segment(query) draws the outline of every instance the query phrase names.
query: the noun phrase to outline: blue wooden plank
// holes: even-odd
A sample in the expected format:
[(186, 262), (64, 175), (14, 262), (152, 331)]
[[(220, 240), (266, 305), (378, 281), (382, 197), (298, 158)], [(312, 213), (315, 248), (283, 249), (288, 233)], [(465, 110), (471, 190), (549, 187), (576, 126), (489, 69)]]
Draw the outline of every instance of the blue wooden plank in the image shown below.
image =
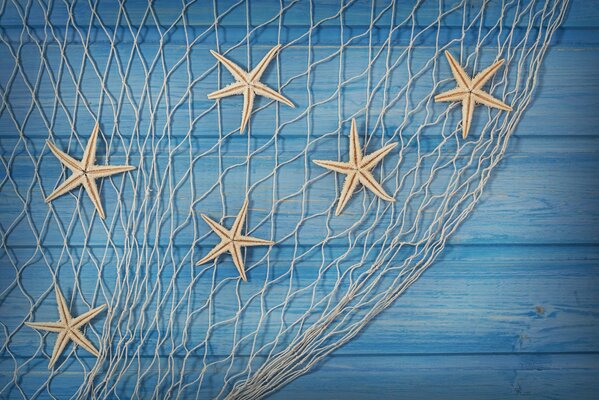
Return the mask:
[[(40, 70), (39, 51), (32, 45), (25, 45), (23, 52), (23, 69), (17, 73), (8, 94), (12, 116), (6, 111), (0, 114), (0, 126), (4, 139), (24, 136), (41, 144), (51, 131), (53, 137), (66, 138), (72, 135), (72, 118), (77, 117), (75, 128), (83, 141), (95, 120), (86, 108), (96, 115), (102, 97), (104, 108), (100, 119), (107, 134), (116, 133), (116, 144), (133, 136), (141, 143), (148, 138), (170, 138), (178, 142), (188, 134), (199, 138), (224, 136), (239, 128), (241, 98), (228, 98), (220, 102), (222, 129), (218, 129), (219, 119), (214, 102), (207, 99), (206, 94), (218, 88), (216, 64), (213, 58), (203, 56), (209, 51), (207, 46), (194, 50), (192, 68), (194, 75), (191, 79), (183, 67), (176, 68), (168, 77), (170, 105), (167, 109), (164, 98), (157, 97), (165, 75), (160, 68), (154, 69), (152, 82), (158, 86), (153, 94), (155, 111), (151, 121), (149, 106), (138, 107), (143, 102), (145, 81), (143, 74), (130, 74), (127, 80), (134, 102), (124, 99), (122, 112), (118, 113), (113, 103), (122, 94), (122, 79), (115, 67), (110, 69), (105, 84), (108, 91), (103, 93), (101, 81), (89, 67), (83, 76), (82, 91), (84, 97), (76, 108), (74, 101), (63, 104), (57, 103), (54, 85), (45, 72), (37, 86), (37, 103), (32, 105), (31, 90), (24, 82), (23, 74), (33, 88)], [(599, 117), (594, 111), (597, 106), (596, 92), (599, 88), (599, 73), (595, 67), (599, 61), (599, 51), (575, 48), (557, 48), (548, 55), (543, 73), (543, 81), (516, 132), (517, 136), (542, 135), (596, 135)], [(271, 138), (275, 132), (273, 120), (278, 115), (281, 127), (276, 133), (282, 139), (292, 137), (317, 138), (339, 129), (339, 108), (335, 94), (338, 82), (338, 57), (311, 69), (312, 99), (307, 98), (307, 52), (303, 47), (284, 49), (281, 54), (281, 83), (289, 82), (281, 91), (298, 106), (294, 109), (259, 99), (250, 128), (252, 138)], [(344, 61), (345, 80), (353, 79), (351, 84), (344, 84), (342, 91), (345, 101), (341, 107), (344, 120), (356, 113), (362, 119), (366, 109), (368, 50), (363, 47), (346, 50)], [(410, 98), (419, 102), (432, 93), (452, 86), (447, 63), (441, 58), (435, 78), (443, 80), (436, 90), (428, 76), (417, 79), (410, 89)], [(400, 133), (409, 138), (420, 123), (432, 123), (432, 118), (446, 110), (446, 104), (432, 103), (427, 106), (432, 114), (418, 113)], [(387, 134), (392, 135), (405, 118), (405, 104), (402, 100), (387, 110), (384, 118)], [(368, 131), (380, 136), (380, 126), (372, 126), (381, 109), (381, 93), (372, 100), (367, 110), (371, 120)], [(74, 82), (79, 79), (77, 72), (74, 77), (64, 76), (61, 81), (60, 90), (64, 98), (77, 98)], [(417, 71), (434, 53), (434, 49), (427, 48), (411, 55), (410, 68)], [(46, 52), (55, 81), (59, 78), (55, 72), (61, 64), (60, 52), (51, 45)], [(93, 51), (97, 68), (102, 72), (110, 54), (109, 48), (103, 45)], [(403, 62), (394, 70), (392, 84), (405, 85), (408, 74), (407, 63)], [(0, 46), (0, 69), (12, 72), (15, 60)], [(385, 60), (380, 56), (372, 67), (374, 83), (385, 77)], [(84, 53), (80, 46), (71, 46), (68, 58), (73, 67), (80, 64)], [(504, 115), (495, 112), (481, 112), (476, 113), (473, 131), (488, 121), (488, 115)], [(496, 55), (493, 50), (486, 49), (477, 63), (478, 68), (490, 62)], [(331, 48), (314, 49), (314, 61), (322, 59), (336, 51)], [(274, 65), (266, 74), (266, 83), (277, 87), (277, 73)], [(234, 50), (233, 58), (245, 66), (245, 49)], [(438, 127), (423, 129), (422, 135), (439, 137)], [(309, 105), (312, 118), (309, 132), (305, 116), (298, 119)], [(158, 45), (143, 47), (151, 60), (156, 53)], [(242, 146), (246, 144), (236, 133), (226, 137), (226, 141), (237, 141)], [(268, 47), (254, 48), (254, 60), (262, 56)], [(460, 113), (452, 112), (450, 124), (457, 125)], [(31, 108), (34, 112), (24, 128), (20, 127)], [(232, 81), (228, 74), (223, 72), (221, 86)], [(563, 98), (568, 98), (568, 115), (564, 116)], [(517, 72), (515, 68), (510, 71), (511, 82), (515, 82)], [(188, 115), (188, 105), (193, 109), (191, 127)], [(178, 49), (175, 56), (183, 57), (184, 49)], [(141, 68), (139, 62), (134, 60), (132, 69)], [(576, 60), (576, 73), (572, 73), (572, 60)], [(211, 71), (206, 77), (196, 81), (205, 71)], [(139, 107), (139, 117), (133, 114), (133, 108)], [(168, 130), (162, 128), (170, 115)], [(173, 105), (182, 102), (176, 111)], [(57, 114), (50, 124), (50, 116)], [(186, 95), (191, 83), (191, 94)]]
[[(571, 246), (452, 246), (410, 290), (371, 324), (358, 338), (339, 349), (336, 354), (353, 355), (425, 354), (564, 353), (599, 352), (599, 314), (596, 309), (599, 280), (599, 247)], [(53, 263), (51, 257), (59, 251), (46, 251), (47, 261), (38, 256), (19, 272), (21, 286), (9, 288), (17, 273), (8, 269), (0, 282), (2, 291), (8, 294), (3, 303), (3, 324), (13, 334), (7, 348), (17, 357), (31, 357), (40, 346), (40, 336), (33, 330), (20, 324), (29, 319), (30, 302), (38, 302), (33, 319), (54, 318), (57, 312), (51, 285), (53, 272), (57, 271), (59, 282), (76, 282), (77, 286), (67, 285), (63, 289), (68, 299), (73, 299), (73, 312), (80, 312), (88, 307), (106, 302), (112, 305), (113, 319), (121, 313), (138, 321), (142, 313), (140, 307), (124, 309), (114, 296), (117, 281), (133, 281), (133, 275), (127, 279), (113, 257), (107, 258), (103, 267), (94, 264), (103, 259), (102, 250), (92, 249), (84, 253), (72, 249), (74, 266), (68, 262)], [(155, 331), (165, 332), (172, 320), (175, 337), (184, 320), (192, 328), (187, 333), (186, 348), (192, 348), (204, 341), (207, 320), (198, 316), (189, 320), (188, 309), (200, 310), (211, 290), (211, 280), (207, 275), (193, 282), (200, 270), (189, 263), (181, 266), (174, 280), (176, 289), (174, 294), (166, 290), (174, 272), (168, 265), (163, 272), (161, 294), (152, 295), (143, 314), (148, 323), (157, 315), (168, 314), (170, 319), (158, 319)], [(224, 259), (217, 267), (217, 282), (225, 282), (214, 299), (219, 305), (212, 318), (223, 320), (237, 313), (236, 281), (226, 281), (235, 274), (231, 260)], [(277, 268), (270, 267), (270, 279), (265, 278), (266, 266), (258, 266), (249, 271), (249, 281), (240, 288), (245, 299), (262, 290), (265, 282), (272, 282), (279, 277)], [(211, 356), (230, 354), (234, 326), (224, 325), (210, 340)], [(295, 272), (295, 278), (304, 284), (312, 282), (322, 271), (315, 256)], [(237, 327), (237, 334), (252, 332), (260, 314), (256, 300), (246, 311), (245, 327)], [(286, 321), (293, 322), (307, 306), (312, 298), (298, 296), (294, 306), (286, 310)], [(167, 343), (155, 349), (156, 342), (150, 339), (140, 351), (146, 357), (157, 352), (166, 356), (170, 350)], [(273, 326), (277, 329), (281, 312), (276, 303), (269, 303), (267, 308), (273, 317)], [(337, 281), (335, 274), (323, 274), (323, 292)], [(238, 345), (235, 353), (241, 356), (248, 354), (251, 339)], [(276, 298), (276, 290), (287, 291), (288, 280), (281, 280), (269, 293)], [(51, 351), (55, 335), (49, 334), (43, 344), (46, 351)], [(99, 330), (108, 316), (103, 313), (91, 325)], [(15, 258), (29, 253), (27, 249), (14, 250)], [(271, 331), (263, 325), (260, 336), (270, 337)], [(186, 299), (173, 308), (169, 300), (173, 299)], [(94, 297), (100, 275), (103, 289)], [(158, 278), (150, 278), (148, 290), (153, 289)], [(99, 340), (96, 332), (87, 331), (95, 343)], [(129, 348), (137, 348), (140, 340), (132, 339)], [(174, 355), (181, 357), (186, 353), (180, 347)], [(155, 305), (158, 298), (165, 302), (160, 306)], [(87, 357), (85, 351), (78, 351), (80, 357)], [(184, 291), (189, 286), (192, 296)]]
[[(596, 156), (599, 142), (596, 137), (574, 136), (567, 139), (548, 137), (513, 138), (506, 160), (498, 167), (496, 177), (488, 187), (478, 209), (452, 239), (453, 243), (591, 243), (598, 243), (599, 237), (596, 228), (599, 221), (597, 187), (592, 183), (599, 167), (599, 160)], [(63, 246), (64, 240), (61, 231), (65, 222), (58, 224), (55, 214), (79, 221), (79, 215), (73, 211), (78, 204), (87, 216), (94, 210), (85, 193), (75, 191), (52, 202), (53, 213), (43, 199), (60, 179), (61, 167), (52, 155), (47, 154), (42, 163), (44, 193), (37, 182), (29, 189), (34, 177), (32, 161), (21, 149), (11, 164), (11, 177), (16, 183), (16, 187), (6, 184), (1, 188), (4, 200), (0, 206), (0, 220), (5, 227), (19, 221), (3, 239), (10, 245), (25, 245), (37, 242), (27, 220), (20, 217), (25, 202), (42, 237), (44, 246)], [(297, 238), (288, 237), (289, 232), (300, 222), (301, 214), (298, 209), (301, 199), (305, 168), (303, 157), (278, 169), (276, 177), (272, 176), (275, 159), (260, 154), (260, 160), (250, 163), (250, 184), (266, 179), (251, 192), (251, 210), (248, 222), (257, 236), (270, 237), (270, 225), (276, 223), (275, 238), (283, 246), (297, 244), (307, 246), (321, 241), (326, 233), (322, 229), (323, 217), (307, 222)], [(174, 246), (191, 247), (199, 237), (206, 246), (215, 245), (215, 237), (199, 217), (199, 213), (207, 213), (217, 219), (224, 214), (233, 217), (241, 203), (240, 197), (226, 196), (226, 212), (222, 208), (223, 200), (219, 197), (219, 174), (207, 174), (202, 171), (218, 171), (218, 156), (214, 154), (195, 161), (193, 181), (187, 178), (177, 192), (177, 205), (186, 212), (172, 219), (182, 227), (173, 239)], [(308, 161), (308, 178), (314, 180), (304, 192), (309, 200), (305, 216), (318, 215), (333, 205), (336, 197), (334, 174), (324, 174), (309, 160), (323, 158), (335, 151), (336, 142), (326, 141), (313, 146)], [(143, 167), (146, 174), (140, 175), (136, 172), (105, 181), (102, 189), (104, 206), (110, 218), (124, 205), (126, 213), (133, 201), (141, 201), (147, 194), (137, 191), (137, 198), (133, 196), (133, 179), (149, 176), (151, 164)], [(362, 214), (379, 202), (368, 193), (360, 192), (342, 215), (329, 221), (333, 233), (339, 234), (360, 218), (368, 228), (368, 217)], [(245, 151), (228, 149), (223, 168), (232, 167), (223, 177), (224, 188), (245, 185), (247, 162)], [(89, 225), (76, 223), (70, 227), (68, 237), (76, 238), (86, 234), (88, 246), (106, 244), (105, 228), (96, 220), (88, 234)], [(189, 165), (188, 148), (182, 143), (181, 155), (175, 154), (170, 161), (174, 169), (184, 171)], [(278, 161), (286, 160), (298, 154), (293, 141), (286, 142), (279, 149)], [(112, 240), (115, 245), (121, 244), (128, 237), (120, 233), (125, 227), (117, 223)], [(170, 225), (166, 224), (157, 238), (165, 245), (171, 241)], [(169, 212), (164, 202), (170, 201), (167, 195), (162, 200), (152, 196), (146, 199), (160, 206), (159, 212)], [(276, 181), (278, 187), (276, 216), (270, 214), (273, 202), (272, 185)], [(383, 232), (389, 222), (390, 214), (385, 212), (374, 232)], [(415, 153), (407, 152), (398, 171), (412, 164)], [(392, 153), (385, 162), (385, 171), (390, 171), (399, 156)], [(397, 208), (401, 206), (408, 190), (404, 187), (397, 194)], [(159, 186), (151, 181), (146, 181), (151, 193), (159, 193)], [(396, 190), (395, 182), (389, 180), (384, 184), (392, 192)], [(429, 143), (436, 144), (436, 138), (420, 141), (423, 148)], [(328, 244), (345, 243), (346, 234)], [(159, 154), (159, 164), (163, 169), (168, 160)], [(199, 147), (208, 147), (204, 139), (199, 138)], [(115, 155), (112, 162), (120, 162), (124, 159)], [(559, 230), (546, 228), (551, 225), (560, 226)], [(46, 226), (41, 223), (50, 217)], [(138, 161), (132, 158), (132, 166)]]
[[(594, 400), (599, 386), (595, 378), (599, 372), (599, 357), (595, 354), (538, 354), (506, 355), (443, 355), (333, 356), (313, 373), (301, 377), (271, 397), (275, 399), (360, 399), (402, 398), (418, 400), (435, 398), (452, 399), (497, 399), (516, 398), (543, 399), (570, 398), (573, 392), (578, 400)], [(79, 369), (74, 372), (55, 374), (49, 384), (50, 392), (58, 398), (70, 398), (77, 390), (83, 374)], [(48, 381), (48, 371), (42, 371), (44, 362), (36, 360), (34, 365), (41, 368), (19, 379), (20, 390), (29, 395)], [(219, 392), (222, 384), (222, 375), (204, 380), (201, 392), (211, 399)], [(148, 382), (136, 388), (142, 393), (151, 393), (157, 389), (157, 397), (166, 397), (166, 391)], [(0, 373), (0, 383), (9, 382), (11, 370), (3, 369)], [(198, 383), (183, 391), (184, 396), (195, 397)], [(12, 387), (4, 393), (9, 397), (19, 397), (17, 389)], [(201, 360), (192, 359), (187, 362), (201, 364)], [(156, 365), (150, 373), (158, 374)], [(132, 393), (134, 385), (130, 384), (128, 393)], [(190, 380), (194, 378), (191, 374), (183, 378)], [(44, 388), (42, 398), (49, 396)], [(122, 381), (128, 381), (129, 376), (125, 375)]]
[[(71, 27), (54, 26), (50, 38), (46, 25), (29, 25), (25, 36), (21, 25), (4, 26), (2, 40), (16, 48), (21, 44), (35, 44), (39, 46), (57, 44), (71, 46), (85, 44), (92, 48), (102, 45), (126, 46), (135, 43), (141, 46), (155, 45), (161, 43), (172, 45), (189, 46), (192, 51), (205, 47), (216, 48), (216, 40), (222, 48), (243, 47), (248, 43), (251, 47), (272, 46), (279, 44), (289, 47), (339, 47), (342, 42), (345, 48), (372, 46), (375, 51), (389, 41), (393, 47), (403, 47), (440, 46), (458, 39), (466, 45), (481, 44), (486, 48), (497, 48), (496, 40), (499, 35), (503, 39), (509, 34), (514, 41), (520, 41), (538, 34), (539, 27), (519, 27), (503, 26), (500, 32), (498, 26), (482, 26), (478, 29), (465, 31), (462, 26), (414, 25), (396, 25), (392, 27), (389, 23), (382, 26), (372, 25), (343, 25), (285, 26), (282, 30), (275, 24), (257, 27), (249, 26), (252, 31), (248, 40), (242, 40), (247, 34), (247, 27), (242, 25), (219, 25), (217, 31), (213, 25), (193, 26), (176, 25), (171, 27), (147, 26), (140, 28), (132, 28), (127, 26), (105, 27), (78, 25), (76, 30)], [(596, 28), (585, 28), (566, 30), (561, 29), (551, 43), (563, 45), (588, 47), (597, 45)]]
[[(298, 26), (307, 27), (320, 21), (326, 26), (345, 25), (352, 27), (365, 27), (371, 24), (385, 26), (389, 24), (393, 15), (395, 25), (416, 23), (422, 25), (436, 25), (441, 13), (443, 27), (462, 26), (474, 18), (480, 19), (480, 5), (453, 1), (444, 2), (411, 0), (392, 3), (364, 0), (350, 0), (340, 3), (335, 0), (304, 1), (292, 0), (257, 0), (251, 1), (219, 0), (214, 8), (214, 1), (191, 1), (185, 8), (185, 23), (190, 26), (209, 26), (213, 24), (217, 13), (219, 26), (242, 26), (259, 27), (265, 24), (276, 25), (281, 22), (284, 28)], [(92, 22), (110, 27), (118, 24), (129, 25), (135, 28), (144, 23), (151, 26), (156, 25), (165, 29), (175, 23), (181, 24), (182, 4), (164, 0), (153, 1), (150, 8), (146, 1), (129, 1), (123, 4), (115, 0), (109, 0), (96, 3), (77, 2), (73, 3), (53, 3), (50, 8), (44, 3), (30, 3), (25, 7), (19, 3), (8, 3), (3, 9), (2, 21), (5, 26), (23, 25), (23, 18), (31, 26), (51, 24), (60, 27), (68, 21), (84, 28)], [(597, 27), (595, 0), (586, 2), (586, 6), (577, 6), (568, 20), (564, 23), (564, 27)], [(502, 11), (510, 17), (521, 4), (517, 2), (506, 3), (498, 1), (486, 2), (482, 20), (484, 24), (496, 23), (495, 19)], [(526, 25), (530, 21), (518, 21), (518, 26)], [(531, 22), (536, 26), (540, 23), (538, 18)], [(343, 4), (343, 21), (339, 16)], [(282, 22), (278, 17), (281, 12), (283, 16)], [(535, 8), (540, 11), (541, 4)]]
[(273, 395), (272, 399), (379, 399), (383, 398), (422, 399), (500, 399), (517, 398), (540, 399), (558, 399), (574, 397), (587, 400), (595, 399), (599, 384), (595, 378), (599, 372), (599, 357), (595, 354), (578, 355), (520, 355), (448, 356), (442, 355), (425, 357), (417, 356), (359, 357), (333, 357), (314, 373), (302, 377)]

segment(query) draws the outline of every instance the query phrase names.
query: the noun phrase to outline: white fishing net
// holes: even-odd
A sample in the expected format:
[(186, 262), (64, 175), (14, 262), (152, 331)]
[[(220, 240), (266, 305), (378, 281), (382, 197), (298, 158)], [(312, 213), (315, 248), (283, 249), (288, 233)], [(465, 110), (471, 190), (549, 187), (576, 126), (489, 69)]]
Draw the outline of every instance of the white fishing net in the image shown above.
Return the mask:
[[(432, 264), (456, 229), (471, 214), (533, 95), (542, 61), (564, 16), (568, 1), (335, 1), (297, 0), (187, 1), (7, 0), (0, 2), (0, 141), (1, 329), (2, 333), (0, 397), (29, 398), (260, 398), (304, 374), (349, 340), (404, 292)], [(346, 159), (350, 119), (356, 118), (361, 141), (368, 153), (394, 141), (400, 144), (374, 172), (396, 203), (383, 202), (368, 191), (358, 190), (340, 217), (333, 216), (342, 178), (311, 163), (315, 159)], [(137, 170), (103, 179), (100, 188), (107, 219), (101, 221), (85, 191), (78, 189), (46, 205), (43, 200), (68, 174), (44, 143), (49, 138), (74, 157), (80, 157), (96, 120), (101, 124), (97, 163), (134, 164)], [(276, 43), (284, 46), (262, 79), (294, 102), (296, 109), (259, 97), (246, 133), (239, 135), (242, 97), (211, 101), (205, 95), (233, 81), (210, 54), (210, 48), (251, 69)], [(515, 109), (510, 113), (478, 106), (467, 140), (460, 138), (461, 105), (433, 102), (434, 95), (455, 86), (443, 50), (449, 50), (471, 75), (503, 57), (507, 61), (485, 88)], [(70, 344), (51, 371), (46, 368), (56, 335), (27, 328), (23, 322), (58, 320), (53, 285), (59, 284), (75, 316), (105, 302), (110, 309), (92, 321), (84, 333), (102, 352), (98, 359)], [(202, 212), (230, 227), (247, 193), (250, 200), (246, 233), (277, 242), (274, 247), (253, 247), (244, 252), (249, 282), (242, 282), (229, 255), (199, 267), (194, 266), (219, 240), (198, 215)]]

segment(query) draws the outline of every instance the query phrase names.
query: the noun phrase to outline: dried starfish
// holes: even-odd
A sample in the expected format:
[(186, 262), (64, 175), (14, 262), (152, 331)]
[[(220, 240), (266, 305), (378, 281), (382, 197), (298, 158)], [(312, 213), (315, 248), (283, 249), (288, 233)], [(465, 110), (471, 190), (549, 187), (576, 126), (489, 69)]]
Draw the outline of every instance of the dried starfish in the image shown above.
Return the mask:
[(128, 171), (135, 169), (135, 167), (127, 165), (120, 166), (100, 165), (95, 164), (97, 138), (99, 129), (99, 125), (97, 122), (86, 146), (82, 159), (79, 161), (70, 156), (56, 147), (51, 141), (47, 140), (47, 144), (52, 152), (59, 160), (62, 164), (72, 171), (72, 175), (64, 182), (55, 189), (44, 201), (49, 202), (62, 195), (82, 185), (85, 189), (102, 219), (105, 219), (105, 214), (101, 204), (100, 195), (96, 183), (96, 179)]
[(234, 95), (242, 94), (244, 98), (240, 131), (241, 134), (248, 123), (253, 106), (255, 95), (260, 95), (283, 103), (291, 107), (295, 107), (292, 102), (278, 92), (261, 83), (260, 79), (270, 62), (275, 56), (281, 47), (281, 45), (277, 45), (268, 52), (267, 54), (253, 70), (247, 72), (234, 63), (223, 56), (211, 50), (212, 55), (226, 67), (228, 71), (232, 74), (236, 81), (221, 89), (207, 95), (209, 99), (217, 99)]
[(495, 98), (481, 89), (484, 85), (496, 72), (504, 62), (503, 59), (496, 62), (476, 75), (472, 80), (461, 67), (447, 50), (445, 53), (450, 65), (452, 73), (459, 86), (453, 89), (440, 94), (434, 97), (436, 102), (447, 101), (462, 101), (462, 131), (464, 140), (467, 136), (471, 125), (474, 108), (476, 103), (479, 103), (506, 111), (512, 111), (512, 107)]
[(70, 340), (72, 341), (97, 357), (99, 356), (99, 352), (80, 330), (81, 327), (87, 323), (103, 310), (106, 306), (105, 304), (90, 310), (83, 314), (75, 318), (71, 315), (66, 302), (58, 286), (55, 287), (59, 315), (61, 319), (57, 322), (42, 322), (38, 323), (32, 322), (25, 322), (26, 326), (36, 329), (59, 333), (57, 338), (55, 344), (48, 368), (51, 369), (59, 357)]
[(353, 194), (359, 182), (382, 199), (388, 201), (394, 201), (394, 198), (388, 195), (380, 184), (375, 179), (370, 171), (394, 148), (397, 146), (397, 143), (390, 144), (366, 156), (363, 156), (359, 141), (355, 119), (352, 119), (350, 138), (349, 158), (348, 162), (331, 161), (313, 160), (317, 165), (347, 175), (341, 192), (336, 211), (336, 215), (339, 215)]
[(242, 235), (241, 232), (246, 219), (248, 204), (247, 196), (242, 207), (234, 222), (230, 231), (204, 214), (200, 215), (211, 228), (221, 239), (220, 243), (215, 246), (205, 257), (198, 261), (196, 265), (200, 265), (216, 258), (223, 253), (228, 252), (232, 255), (234, 263), (242, 279), (247, 282), (247, 278), (241, 252), (241, 248), (247, 246), (274, 245), (274, 242), (270, 241)]

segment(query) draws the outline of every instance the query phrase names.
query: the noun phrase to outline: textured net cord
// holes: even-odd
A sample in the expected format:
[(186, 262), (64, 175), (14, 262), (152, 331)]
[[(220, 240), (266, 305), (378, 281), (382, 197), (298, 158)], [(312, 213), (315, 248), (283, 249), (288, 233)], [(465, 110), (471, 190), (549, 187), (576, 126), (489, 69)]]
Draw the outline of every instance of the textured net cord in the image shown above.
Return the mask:
[[(347, 1), (327, 14), (315, 2), (281, 1), (258, 25), (251, 25), (252, 1), (212, 5), (213, 24), (199, 28), (188, 21), (208, 4), (194, 1), (165, 9), (158, 3), (136, 8), (129, 2), (114, 2), (111, 13), (98, 2), (4, 2), (0, 17), (21, 23), (4, 28), (0, 37), (1, 55), (12, 68), (3, 71), (0, 82), (0, 121), (11, 133), (0, 138), (3, 171), (0, 194), (18, 205), (1, 216), (2, 262), (15, 276), (0, 292), (2, 304), (25, 305), (31, 309), (3, 321), (3, 369), (11, 371), (12, 379), (1, 381), (0, 394), (30, 398), (41, 394), (78, 398), (95, 397), (174, 398), (203, 397), (255, 398), (264, 396), (306, 372), (349, 340), (391, 303), (432, 264), (453, 232), (472, 211), (533, 94), (541, 61), (568, 5), (564, 1), (487, 3), (473, 9), (464, 1), (448, 5), (427, 25), (419, 25), (420, 12), (432, 2), (419, 1), (410, 12), (403, 12), (403, 2), (369, 3), (366, 29), (349, 29), (352, 13), (359, 2)], [(361, 139), (368, 150), (398, 140), (402, 148), (375, 172), (399, 201), (391, 205), (359, 191), (344, 218), (334, 218), (333, 175), (312, 167), (312, 161), (323, 147), (344, 158), (350, 118), (358, 117)], [(139, 167), (133, 174), (103, 180), (101, 189), (104, 205), (113, 202), (105, 222), (98, 219), (84, 192), (76, 191), (46, 207), (42, 200), (64, 177), (44, 143), (46, 132), (70, 153), (80, 154), (95, 119), (101, 119), (104, 149), (97, 154), (100, 162), (121, 158)], [(231, 77), (209, 58), (208, 47), (251, 66), (276, 42), (285, 47), (270, 67), (268, 83), (302, 105), (292, 113), (276, 102), (258, 101), (246, 137), (236, 132), (239, 115), (230, 102), (202, 102), (208, 89), (229, 84)], [(459, 137), (459, 105), (434, 104), (431, 97), (453, 83), (442, 52), (448, 48), (469, 71), (477, 71), (498, 56), (507, 62), (488, 86), (499, 98), (507, 97), (515, 109), (509, 114), (477, 107), (477, 122), (465, 142)], [(54, 339), (51, 333), (43, 339), (22, 323), (54, 312), (53, 284), (62, 286), (71, 307), (78, 311), (106, 302), (111, 310), (85, 334), (103, 349), (99, 361), (69, 347), (52, 371), (45, 370)], [(245, 285), (234, 275), (230, 259), (221, 257), (218, 264), (194, 266), (212, 238), (196, 213), (205, 212), (229, 224), (241, 204), (238, 194), (245, 190), (251, 197), (248, 230), (278, 242), (278, 247), (245, 254), (250, 283)], [(287, 19), (305, 3), (305, 32), (285, 33)], [(229, 19), (238, 14), (244, 24), (242, 37), (231, 44)], [(71, 392), (60, 386), (64, 370), (82, 373)], [(336, 85), (324, 88), (318, 78), (329, 73), (328, 64), (335, 63)], [(461, 31), (447, 39), (445, 22), (461, 15)], [(330, 26), (335, 26), (339, 45), (320, 44)], [(352, 68), (355, 52), (363, 46), (367, 61), (361, 68)], [(290, 203), (299, 205), (297, 218), (282, 219)], [(261, 32), (276, 26), (273, 41), (260, 42)], [(21, 251), (13, 245), (23, 235), (31, 240)], [(305, 228), (311, 224), (322, 227), (322, 238)], [(322, 115), (335, 115), (336, 124), (322, 124)], [(349, 95), (352, 85), (360, 85), (364, 96)], [(33, 171), (26, 182), (21, 174), (24, 168)], [(26, 94), (30, 105), (12, 97)], [(40, 283), (32, 285), (31, 274), (39, 274)], [(348, 95), (357, 102), (348, 107)], [(260, 116), (270, 122), (259, 126)]]

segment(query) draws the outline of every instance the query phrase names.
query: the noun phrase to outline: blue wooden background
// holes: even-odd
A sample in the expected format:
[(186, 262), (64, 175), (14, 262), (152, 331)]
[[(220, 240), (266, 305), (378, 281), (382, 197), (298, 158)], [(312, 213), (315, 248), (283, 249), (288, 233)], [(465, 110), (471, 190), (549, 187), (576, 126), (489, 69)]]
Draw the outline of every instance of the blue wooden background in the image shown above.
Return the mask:
[[(496, 172), (475, 212), (450, 241), (450, 246), (432, 268), (392, 307), (377, 318), (365, 331), (310, 374), (301, 377), (276, 394), (274, 398), (415, 398), (471, 398), (482, 399), (520, 397), (539, 399), (550, 398), (596, 398), (599, 390), (599, 122), (599, 0), (579, 1), (572, 3), (567, 17), (544, 63), (535, 97), (511, 141), (508, 154)], [(2, 373), (6, 379), (12, 371), (12, 364), (5, 364)], [(13, 279), (12, 275), (2, 272), (2, 280)], [(32, 176), (25, 176), (23, 184), (30, 182)], [(4, 197), (2, 207), (10, 209)], [(2, 316), (9, 313), (2, 304)], [(4, 82), (6, 70), (0, 70)], [(1, 269), (9, 268), (4, 260)]]
[(599, 2), (575, 0), (545, 61), (534, 100), (512, 138), (507, 156), (502, 162), (477, 209), (452, 240), (450, 248), (397, 303), (381, 315), (362, 334), (313, 373), (302, 377), (285, 388), (276, 398), (284, 399), (298, 392), (313, 398), (494, 399), (519, 398), (542, 399), (598, 399), (599, 392)]

